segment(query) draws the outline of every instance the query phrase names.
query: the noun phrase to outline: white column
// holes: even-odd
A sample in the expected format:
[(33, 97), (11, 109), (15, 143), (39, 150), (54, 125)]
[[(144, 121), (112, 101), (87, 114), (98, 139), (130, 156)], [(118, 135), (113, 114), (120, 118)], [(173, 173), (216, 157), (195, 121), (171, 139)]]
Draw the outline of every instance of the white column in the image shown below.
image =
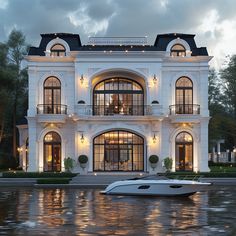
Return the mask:
[(37, 148), (38, 150), (37, 141), (36, 123), (34, 119), (35, 118), (28, 118), (28, 122), (29, 136), (29, 150), (28, 154), (29, 165), (28, 170), (29, 172), (33, 171), (34, 172), (39, 170), (38, 163), (38, 153)]
[(198, 148), (199, 148), (199, 165), (198, 170), (202, 172), (209, 172), (210, 170), (208, 166), (208, 125), (209, 119), (207, 118), (201, 120), (200, 133), (200, 144)]

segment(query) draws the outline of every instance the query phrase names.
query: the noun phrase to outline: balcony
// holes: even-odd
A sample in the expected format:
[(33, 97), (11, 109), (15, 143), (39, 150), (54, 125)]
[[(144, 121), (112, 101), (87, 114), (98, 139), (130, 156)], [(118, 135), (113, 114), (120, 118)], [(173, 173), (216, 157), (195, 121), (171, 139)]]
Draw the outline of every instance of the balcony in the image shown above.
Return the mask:
[(58, 104), (40, 104), (38, 105), (37, 106), (37, 114), (67, 114), (67, 107), (66, 105)]
[(153, 116), (161, 116), (163, 115), (162, 110), (162, 106), (158, 104), (156, 106), (155, 104), (151, 105), (139, 105), (123, 106), (121, 107), (117, 106), (91, 105), (79, 104), (77, 107), (77, 113), (79, 117), (87, 116), (96, 117), (118, 117), (133, 117), (133, 116), (137, 117), (141, 117), (148, 116), (148, 117)]
[(45, 123), (49, 122), (52, 123), (65, 123), (67, 115), (67, 107), (66, 105), (58, 104), (41, 104), (37, 105), (37, 116), (38, 122)]
[(200, 105), (196, 104), (178, 104), (174, 105), (170, 105), (169, 108), (169, 115), (171, 119), (172, 123), (182, 123), (186, 122), (193, 123), (198, 123), (199, 121), (200, 109)]
[(200, 105), (194, 104), (178, 104), (174, 105), (170, 105), (169, 107), (170, 111), (170, 115), (186, 114), (199, 115), (200, 113)]

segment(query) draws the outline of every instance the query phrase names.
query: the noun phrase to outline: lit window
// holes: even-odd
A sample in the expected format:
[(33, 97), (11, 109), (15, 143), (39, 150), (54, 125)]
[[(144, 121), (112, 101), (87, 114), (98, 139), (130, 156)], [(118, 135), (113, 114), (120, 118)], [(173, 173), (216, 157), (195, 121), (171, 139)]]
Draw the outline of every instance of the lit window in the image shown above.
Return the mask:
[(64, 46), (60, 44), (54, 44), (56, 45), (52, 46), (51, 51), (50, 49), (51, 53), (50, 55), (53, 56), (65, 56), (66, 54), (66, 50)]
[(171, 56), (175, 56), (173, 57), (180, 56), (186, 56), (186, 51), (185, 47), (179, 44), (175, 44), (171, 49)]

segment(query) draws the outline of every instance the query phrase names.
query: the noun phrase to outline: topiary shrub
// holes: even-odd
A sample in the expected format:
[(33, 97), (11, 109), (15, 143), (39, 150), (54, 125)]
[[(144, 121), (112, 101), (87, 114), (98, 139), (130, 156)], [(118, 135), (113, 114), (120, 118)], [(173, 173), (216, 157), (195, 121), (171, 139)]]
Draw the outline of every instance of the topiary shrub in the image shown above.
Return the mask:
[(153, 170), (157, 167), (157, 162), (159, 161), (159, 157), (156, 155), (151, 155), (149, 158), (150, 166), (151, 166)]
[(64, 159), (64, 165), (66, 172), (71, 172), (71, 171), (74, 167), (75, 162), (74, 159), (73, 159), (69, 157), (68, 157)]
[(79, 163), (84, 164), (88, 162), (88, 157), (85, 155), (80, 155), (78, 158)]
[(166, 168), (166, 172), (170, 172), (172, 168), (173, 161), (172, 158), (168, 157), (167, 157), (163, 160), (164, 162), (164, 167)]
[(156, 155), (151, 155), (149, 158), (149, 162), (152, 163), (157, 163), (159, 161), (159, 157)]

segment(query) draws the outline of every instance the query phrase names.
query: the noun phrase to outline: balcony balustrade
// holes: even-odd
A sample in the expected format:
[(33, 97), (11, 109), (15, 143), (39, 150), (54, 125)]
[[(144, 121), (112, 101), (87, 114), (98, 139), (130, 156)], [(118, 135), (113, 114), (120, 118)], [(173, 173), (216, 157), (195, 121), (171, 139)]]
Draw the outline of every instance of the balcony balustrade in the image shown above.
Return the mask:
[(162, 106), (160, 105), (140, 105), (120, 106), (115, 106), (107, 105), (109, 106), (99, 105), (89, 105), (82, 104), (78, 105), (78, 114), (79, 116), (83, 115), (88, 116), (147, 116), (158, 115), (162, 115)]
[(200, 114), (200, 105), (194, 104), (174, 104), (176, 105), (171, 105), (169, 106), (170, 114), (171, 115), (185, 114), (198, 115)]
[(63, 115), (67, 114), (67, 105), (57, 104), (41, 104), (37, 105), (37, 114), (63, 114)]

